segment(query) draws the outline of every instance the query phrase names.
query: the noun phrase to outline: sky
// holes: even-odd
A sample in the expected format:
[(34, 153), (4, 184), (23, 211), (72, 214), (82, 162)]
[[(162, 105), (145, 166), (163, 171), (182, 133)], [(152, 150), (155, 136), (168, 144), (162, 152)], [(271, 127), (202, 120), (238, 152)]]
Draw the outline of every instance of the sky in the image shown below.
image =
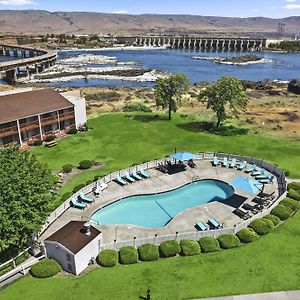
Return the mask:
[(0, 10), (9, 9), (38, 9), (52, 11), (91, 11), (95, 12), (141, 14), (145, 13), (164, 14), (188, 14), (199, 15), (244, 17), (255, 16), (260, 16), (276, 18), (291, 16), (300, 16), (300, 0), (108, 0), (42, 0), (0, 0)]

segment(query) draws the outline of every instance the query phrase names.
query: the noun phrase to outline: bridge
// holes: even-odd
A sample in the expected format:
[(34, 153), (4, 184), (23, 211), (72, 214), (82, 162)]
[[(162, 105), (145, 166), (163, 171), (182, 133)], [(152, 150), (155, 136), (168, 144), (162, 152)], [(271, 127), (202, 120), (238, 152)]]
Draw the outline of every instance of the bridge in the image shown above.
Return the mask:
[(34, 48), (15, 45), (0, 44), (0, 56), (11, 57), (15, 59), (7, 61), (0, 62), (0, 72), (5, 72), (4, 78), (7, 83), (14, 84), (20, 76), (25, 76), (29, 77), (32, 72), (36, 74), (43, 71), (56, 63), (57, 57), (57, 52)]
[(161, 36), (145, 36), (143, 37), (117, 37), (116, 40), (122, 42), (128, 43), (132, 45), (139, 46), (149, 46), (158, 47), (165, 46), (172, 49), (178, 49), (198, 51), (209, 52), (223, 52), (236, 51), (240, 52), (255, 51), (261, 51), (267, 44), (267, 40), (258, 38), (259, 39), (250, 38), (246, 37), (232, 38), (221, 37), (217, 38), (213, 37), (191, 37)]

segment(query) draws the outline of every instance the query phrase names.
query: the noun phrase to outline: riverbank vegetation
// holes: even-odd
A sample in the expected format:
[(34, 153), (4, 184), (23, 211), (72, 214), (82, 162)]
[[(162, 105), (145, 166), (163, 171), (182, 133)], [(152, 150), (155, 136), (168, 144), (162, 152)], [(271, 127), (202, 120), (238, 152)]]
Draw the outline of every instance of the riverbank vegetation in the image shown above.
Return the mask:
[(276, 49), (291, 52), (300, 52), (300, 41), (283, 41), (279, 43), (270, 43), (268, 47), (272, 49)]

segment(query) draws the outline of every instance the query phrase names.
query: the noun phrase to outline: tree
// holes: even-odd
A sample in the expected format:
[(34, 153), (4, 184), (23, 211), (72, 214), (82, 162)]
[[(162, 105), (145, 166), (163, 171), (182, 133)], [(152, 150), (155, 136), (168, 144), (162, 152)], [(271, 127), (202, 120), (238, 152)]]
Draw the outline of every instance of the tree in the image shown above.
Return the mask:
[(176, 112), (178, 107), (181, 103), (181, 98), (183, 93), (187, 90), (189, 81), (187, 77), (183, 73), (179, 73), (163, 78), (159, 78), (156, 82), (154, 89), (155, 90), (156, 106), (160, 106), (164, 109), (168, 108), (169, 121), (172, 117), (172, 112)]
[(231, 112), (233, 115), (238, 116), (240, 110), (245, 110), (247, 105), (248, 100), (245, 94), (244, 88), (241, 82), (237, 78), (231, 77), (222, 77), (216, 82), (211, 84), (201, 91), (199, 95), (199, 100), (203, 103), (207, 103), (207, 109), (211, 109), (216, 113), (217, 121), (216, 127), (220, 127), (218, 126), (229, 117), (228, 113)]
[(50, 191), (54, 183), (54, 179), (47, 167), (37, 161), (35, 157), (27, 151), (21, 151), (17, 145), (12, 147), (0, 149), (0, 242), (0, 252), (10, 249), (21, 249), (26, 243), (28, 238), (31, 234), (40, 230), (47, 217), (50, 212), (51, 208), (50, 202), (52, 198)]

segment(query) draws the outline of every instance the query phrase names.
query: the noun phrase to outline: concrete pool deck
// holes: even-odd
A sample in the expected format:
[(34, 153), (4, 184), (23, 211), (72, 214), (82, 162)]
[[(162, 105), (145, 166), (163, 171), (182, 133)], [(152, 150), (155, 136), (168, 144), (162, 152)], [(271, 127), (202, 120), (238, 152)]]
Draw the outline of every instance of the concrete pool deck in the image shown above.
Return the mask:
[[(142, 194), (164, 192), (184, 185), (194, 180), (209, 179), (217, 179), (228, 183), (238, 176), (252, 177), (243, 171), (239, 171), (235, 169), (225, 168), (220, 166), (212, 167), (210, 161), (204, 160), (195, 160), (197, 167), (193, 169), (188, 166), (186, 171), (171, 175), (162, 173), (155, 169), (146, 170), (152, 177), (125, 186), (121, 186), (114, 182), (108, 183), (108, 188), (101, 192), (99, 198), (95, 198), (94, 195), (90, 194), (96, 201), (90, 205), (83, 211), (72, 207), (64, 213), (53, 223), (48, 227), (38, 240), (42, 241), (53, 233), (72, 220), (88, 220), (94, 212), (102, 207), (119, 199), (129, 196)], [(120, 241), (124, 241), (136, 238), (154, 237), (155, 234), (162, 235), (198, 231), (195, 227), (196, 222), (203, 221), (205, 224), (209, 219), (214, 218), (223, 224), (223, 228), (231, 228), (244, 221), (232, 213), (237, 208), (246, 202), (250, 202), (255, 196), (237, 189), (234, 196), (227, 201), (223, 202), (213, 202), (188, 209), (180, 213), (163, 228), (143, 228), (132, 225), (102, 225), (94, 226), (102, 232), (102, 244), (111, 243), (115, 240)], [(272, 184), (265, 185), (264, 192), (269, 193), (275, 192), (276, 199), (278, 195), (278, 185), (276, 179)]]

